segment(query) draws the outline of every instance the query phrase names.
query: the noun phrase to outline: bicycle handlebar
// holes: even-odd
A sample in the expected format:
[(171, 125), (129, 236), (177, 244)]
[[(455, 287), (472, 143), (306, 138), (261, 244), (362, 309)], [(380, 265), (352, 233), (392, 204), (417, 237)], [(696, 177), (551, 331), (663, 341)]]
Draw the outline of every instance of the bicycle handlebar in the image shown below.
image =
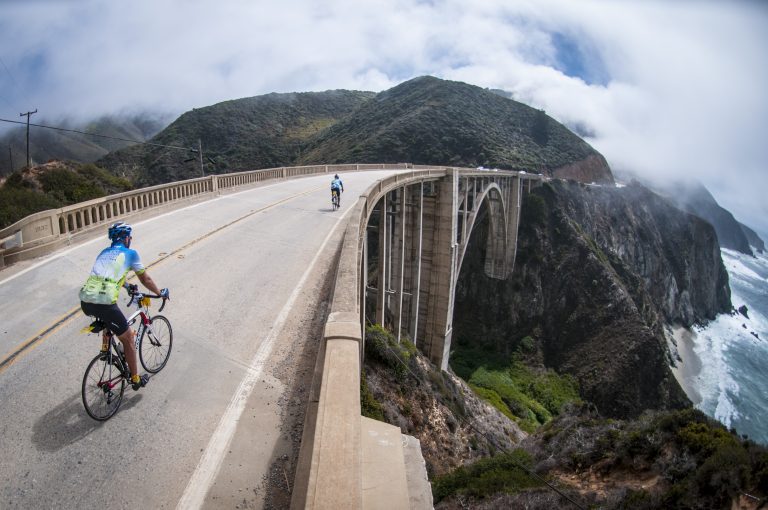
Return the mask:
[(129, 307), (135, 302), (137, 303), (144, 297), (155, 299), (162, 299), (162, 303), (157, 313), (162, 312), (162, 311), (167, 302), (170, 298), (166, 296), (150, 294), (146, 294), (139, 291), (138, 285), (134, 284), (125, 283), (123, 286), (127, 291), (131, 299), (128, 304)]

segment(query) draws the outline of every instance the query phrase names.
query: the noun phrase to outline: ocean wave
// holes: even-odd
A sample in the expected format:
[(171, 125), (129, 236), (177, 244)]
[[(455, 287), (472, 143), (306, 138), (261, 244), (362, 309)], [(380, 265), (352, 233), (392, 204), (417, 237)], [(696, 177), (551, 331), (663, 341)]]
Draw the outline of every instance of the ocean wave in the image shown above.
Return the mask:
[(706, 326), (695, 329), (694, 352), (701, 362), (701, 370), (697, 379), (701, 401), (696, 405), (699, 409), (723, 423), (727, 427), (733, 427), (740, 433), (747, 433), (756, 440), (768, 445), (768, 431), (762, 430), (759, 424), (768, 422), (768, 378), (761, 367), (768, 366), (768, 266), (768, 256), (761, 254), (754, 258), (725, 248), (722, 252), (723, 261), (729, 273), (732, 302), (735, 307), (746, 305), (748, 309), (748, 317), (738, 314), (722, 314)]

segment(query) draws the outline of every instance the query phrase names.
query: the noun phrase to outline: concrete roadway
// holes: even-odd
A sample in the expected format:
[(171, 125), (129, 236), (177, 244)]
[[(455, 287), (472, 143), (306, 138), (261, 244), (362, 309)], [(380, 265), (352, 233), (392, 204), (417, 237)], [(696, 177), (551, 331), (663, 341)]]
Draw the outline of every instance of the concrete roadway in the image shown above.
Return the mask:
[[(342, 218), (360, 193), (372, 183), (395, 171), (341, 174), (345, 187), (341, 211), (330, 210), (329, 176), (302, 178), (237, 192), (134, 224), (133, 245), (159, 286), (171, 288), (171, 299), (163, 313), (173, 323), (174, 345), (168, 365), (139, 393), (127, 388), (120, 411), (105, 424), (91, 420), (83, 410), (80, 386), (86, 365), (99, 349), (98, 336), (78, 333), (90, 321), (79, 311), (45, 334), (0, 371), (0, 508), (178, 508), (262, 507), (271, 464), (291, 453), (285, 446), (286, 389), (275, 373), (292, 363), (292, 352), (310, 323), (323, 323), (314, 307), (327, 296), (317, 296), (341, 237)], [(79, 308), (77, 293), (99, 251), (108, 244), (105, 236), (60, 251), (42, 259), (20, 263), (0, 271), (0, 364), (25, 344)], [(284, 467), (285, 485), (292, 485), (292, 466)]]

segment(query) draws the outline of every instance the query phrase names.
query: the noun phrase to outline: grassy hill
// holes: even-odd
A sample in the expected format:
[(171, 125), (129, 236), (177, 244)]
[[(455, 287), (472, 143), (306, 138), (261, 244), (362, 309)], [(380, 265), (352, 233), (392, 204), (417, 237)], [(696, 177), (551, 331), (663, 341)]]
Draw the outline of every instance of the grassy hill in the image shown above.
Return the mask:
[(546, 172), (599, 154), (583, 140), (541, 111), (476, 86), (426, 76), (413, 79), (379, 94), (342, 121), (326, 130), (313, 141), (299, 160), (303, 163), (380, 162), (412, 162), (418, 164), (443, 164), (473, 167), (480, 166)]
[[(361, 104), (375, 96), (372, 92), (336, 90), (323, 92), (271, 94), (228, 101), (187, 112), (152, 139), (152, 143), (197, 148), (198, 139), (202, 140), (204, 154), (214, 160), (213, 164), (206, 158), (206, 172), (211, 173), (224, 173), (294, 164), (300, 158), (303, 148), (309, 139), (348, 115)], [(98, 162), (101, 165), (141, 186), (197, 177), (201, 174), (198, 160), (184, 161), (195, 157), (194, 153), (146, 146), (135, 146), (112, 153)]]
[(68, 163), (55, 161), (11, 174), (0, 186), (0, 228), (4, 228), (29, 215), (39, 211), (58, 208), (104, 196), (130, 190), (132, 186), (127, 180), (119, 178), (92, 164)]
[[(154, 138), (153, 143), (196, 148), (198, 139), (202, 140), (204, 155), (212, 157), (214, 164), (206, 159), (206, 173), (221, 173), (278, 166), (304, 164), (404, 162), (475, 167), (481, 166), (524, 170), (552, 174), (559, 168), (582, 165), (581, 169), (562, 176), (591, 181), (613, 181), (605, 159), (582, 139), (543, 112), (477, 86), (429, 77), (419, 77), (380, 93), (339, 90), (307, 93), (272, 94), (229, 101), (187, 112)], [(141, 186), (200, 176), (201, 172), (193, 153), (145, 146), (137, 146), (115, 152), (99, 161), (101, 165)]]

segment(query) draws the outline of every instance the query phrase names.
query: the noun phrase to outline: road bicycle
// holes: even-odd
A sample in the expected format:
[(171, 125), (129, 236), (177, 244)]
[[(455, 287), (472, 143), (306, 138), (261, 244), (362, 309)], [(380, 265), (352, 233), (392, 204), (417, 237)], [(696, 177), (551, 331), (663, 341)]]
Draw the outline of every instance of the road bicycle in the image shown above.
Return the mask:
[[(126, 385), (130, 384), (131, 373), (120, 341), (103, 321), (97, 319), (81, 331), (85, 333), (102, 333), (106, 330), (105, 336), (102, 340), (102, 350), (89, 364), (84, 375), (82, 385), (82, 399), (86, 411), (91, 418), (100, 421), (106, 421), (116, 413), (120, 406)], [(139, 320), (135, 338), (135, 347), (142, 367), (151, 374), (157, 374), (166, 364), (171, 352), (173, 337), (171, 325), (167, 318), (161, 315), (150, 316), (149, 307), (151, 299), (159, 298), (163, 300), (158, 312), (162, 312), (168, 297), (140, 293), (137, 285), (124, 285), (130, 297), (128, 307), (135, 305), (138, 309), (127, 320), (130, 327)]]
[(335, 189), (332, 189), (332, 201), (333, 211), (337, 210), (340, 206), (340, 195), (339, 190)]

